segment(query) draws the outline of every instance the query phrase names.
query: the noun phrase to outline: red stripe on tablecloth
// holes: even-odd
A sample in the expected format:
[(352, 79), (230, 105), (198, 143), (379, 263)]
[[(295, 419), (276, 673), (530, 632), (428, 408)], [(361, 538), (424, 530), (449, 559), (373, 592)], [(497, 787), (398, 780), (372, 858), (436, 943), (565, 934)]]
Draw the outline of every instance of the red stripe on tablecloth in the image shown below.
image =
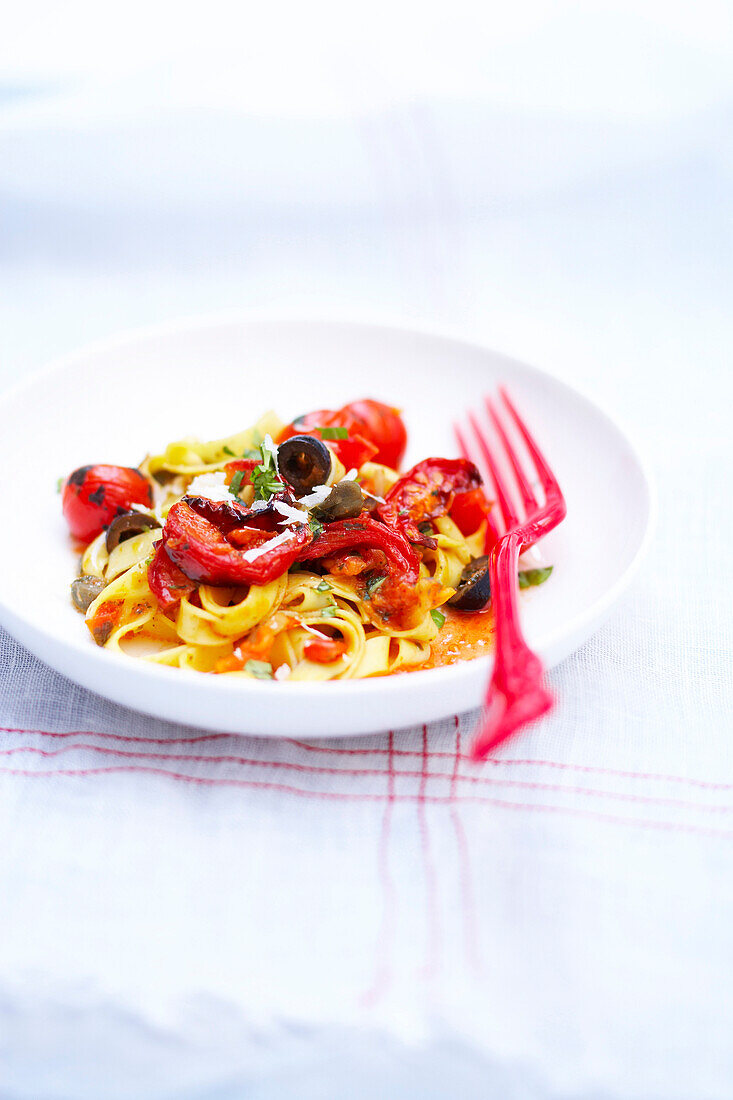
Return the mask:
[[(733, 790), (733, 783), (703, 780), (694, 778), (663, 773), (641, 772), (565, 762), (526, 758), (497, 758), (489, 757), (481, 763), (486, 766), (510, 766), (514, 765), (527, 766), (531, 765), (632, 779), (643, 779), (668, 782), (675, 782), (713, 790)], [(383, 755), (386, 750), (379, 748), (348, 748), (333, 746), (320, 746), (289, 738), (289, 743), (310, 752), (314, 752), (349, 755)], [(395, 748), (394, 755), (398, 756), (422, 758), (422, 751)], [(435, 750), (429, 755), (437, 759), (454, 759), (454, 752)], [(463, 754), (460, 759), (474, 763), (470, 754)]]
[[(277, 791), (307, 798), (328, 800), (378, 803), (384, 801), (386, 795), (356, 792), (332, 792), (307, 790), (276, 783), (232, 778), (191, 776), (163, 769), (132, 765), (116, 765), (96, 768), (38, 771), (0, 767), (0, 774), (17, 775), (33, 779), (61, 777), (72, 778), (125, 773), (149, 774), (155, 777), (164, 777), (194, 785), (232, 787)], [(478, 796), (466, 795), (461, 801), (466, 804), (483, 805), (512, 810), (545, 813), (581, 818), (604, 823), (670, 832), (688, 833), (720, 838), (733, 838), (733, 830), (716, 829), (687, 823), (621, 817), (585, 809), (536, 803), (521, 803)], [(450, 798), (426, 794), (423, 802), (434, 805), (450, 806)], [(394, 802), (415, 803), (417, 796), (395, 794)]]
[(363, 1000), (366, 1005), (372, 1005), (384, 995), (391, 982), (391, 960), (396, 910), (396, 898), (395, 885), (389, 867), (389, 843), (395, 795), (395, 777), (393, 755), (394, 733), (390, 730), (388, 738), (387, 798), (383, 817), (377, 854), (378, 872), (382, 894), (383, 912), (375, 950), (375, 973), (372, 988), (364, 995)]
[(63, 731), (52, 731), (34, 728), (4, 727), (0, 726), (0, 733), (12, 733), (38, 735), (53, 738), (62, 738), (82, 736), (91, 736), (119, 740), (128, 742), (152, 744), (182, 744), (203, 742), (228, 738), (232, 735), (224, 733), (213, 733), (188, 737), (173, 738), (169, 737), (153, 738), (138, 736), (130, 736), (91, 730)]
[[(85, 751), (131, 759), (167, 760), (183, 763), (237, 764), (248, 767), (281, 769), (311, 775), (358, 777), (380, 777), (389, 775), (388, 769), (333, 767), (278, 760), (271, 760), (230, 755), (209, 755), (153, 752), (138, 750), (128, 750), (85, 743), (73, 743), (58, 749), (48, 750), (33, 746), (17, 746), (0, 750), (0, 757), (25, 753), (51, 758), (73, 751)], [(470, 796), (463, 794), (455, 795), (456, 784), (463, 784), (577, 795), (584, 797), (645, 805), (675, 807), (708, 813), (733, 814), (733, 805), (710, 805), (685, 799), (622, 792), (525, 780), (500, 779), (488, 776), (458, 774), (454, 768), (453, 772), (431, 772), (429, 778), (451, 783), (451, 797), (458, 801), (466, 801)], [(424, 769), (395, 771), (392, 767), (392, 774), (420, 780), (421, 787), (426, 778)], [(427, 757), (432, 758), (435, 754), (430, 752)]]
[(476, 970), (482, 970), (476, 919), (472, 873), (467, 839), (455, 797), (461, 757), (461, 732), (459, 715), (454, 716), (456, 738), (454, 767), (451, 778), (450, 793), (451, 804), (450, 809), (457, 845), (465, 943), (467, 962)]
[[(489, 758), (483, 763), (487, 766), (537, 766), (624, 778), (679, 783), (710, 790), (733, 790), (733, 783), (706, 780), (670, 774), (608, 768), (603, 766), (575, 764), (570, 762), (552, 761), (539, 758)], [(0, 733), (13, 733), (58, 738), (89, 736), (134, 743), (165, 745), (172, 744), (191, 744), (210, 741), (233, 739), (239, 735), (216, 733), (177, 738), (169, 737), (152, 738), (89, 730), (63, 731), (52, 731), (38, 728), (0, 727)], [(347, 748), (335, 746), (319, 746), (295, 739), (287, 739), (289, 743), (306, 751), (344, 755), (367, 755), (384, 756), (389, 750), (382, 748)], [(401, 749), (394, 747), (393, 756), (415, 757), (422, 758), (422, 750)], [(433, 750), (430, 755), (437, 759), (454, 759), (454, 752)], [(461, 755), (462, 760), (471, 760), (469, 754)]]
[(429, 761), (430, 756), (427, 725), (422, 726), (422, 766), (417, 801), (418, 823), (426, 889), (427, 948), (423, 975), (428, 979), (432, 979), (440, 968), (441, 960), (441, 932), (437, 900), (437, 880), (433, 862), (429, 831), (425, 809), (428, 780), (430, 776)]

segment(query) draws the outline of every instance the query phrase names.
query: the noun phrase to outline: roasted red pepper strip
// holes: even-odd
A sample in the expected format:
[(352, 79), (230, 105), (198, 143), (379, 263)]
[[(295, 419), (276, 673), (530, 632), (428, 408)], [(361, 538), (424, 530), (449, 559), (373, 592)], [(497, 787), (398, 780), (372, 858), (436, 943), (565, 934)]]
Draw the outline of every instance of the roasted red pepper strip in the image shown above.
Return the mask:
[(285, 573), (291, 564), (298, 560), (314, 538), (309, 526), (303, 525), (296, 528), (288, 539), (250, 561), (246, 556), (247, 551), (240, 550), (231, 545), (220, 528), (182, 499), (170, 509), (163, 533), (163, 538), (169, 558), (192, 580), (214, 585), (229, 585), (266, 584)]
[(224, 501), (213, 501), (205, 497), (187, 496), (184, 500), (192, 510), (215, 525), (219, 530), (228, 536), (234, 529), (247, 525), (274, 533), (278, 532), (277, 521), (282, 518), (272, 507), (259, 511), (252, 510), (234, 498)]
[(320, 534), (299, 555), (297, 560), (308, 560), (323, 557), (351, 547), (368, 547), (381, 550), (396, 572), (406, 580), (416, 583), (419, 572), (419, 562), (415, 553), (407, 540), (401, 533), (374, 519), (365, 516), (357, 519), (338, 521), (328, 524)]
[(411, 542), (420, 543), (425, 541), (425, 535), (418, 529), (419, 524), (446, 514), (450, 509), (455, 494), (467, 492), (480, 487), (482, 483), (481, 475), (474, 464), (465, 459), (428, 458), (417, 464), (395, 483), (386, 495), (385, 502), (378, 507), (377, 512), (384, 522), (401, 532)]
[(148, 584), (164, 613), (173, 610), (184, 596), (189, 594), (197, 588), (196, 584), (191, 580), (172, 562), (165, 549), (164, 544), (159, 542), (152, 560), (148, 568)]

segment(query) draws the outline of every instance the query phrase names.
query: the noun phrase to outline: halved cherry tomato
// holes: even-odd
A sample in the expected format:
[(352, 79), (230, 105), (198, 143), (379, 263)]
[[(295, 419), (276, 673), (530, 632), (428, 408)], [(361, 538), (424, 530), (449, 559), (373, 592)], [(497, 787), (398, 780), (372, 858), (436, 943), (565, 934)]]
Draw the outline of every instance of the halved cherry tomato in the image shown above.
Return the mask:
[(115, 516), (128, 511), (134, 503), (151, 507), (153, 502), (151, 485), (138, 469), (101, 464), (81, 467), (74, 471), (65, 482), (62, 493), (62, 508), (72, 534), (83, 542), (90, 542), (106, 528)]
[[(325, 410), (319, 410), (301, 416), (283, 430), (278, 437), (278, 443), (282, 443), (293, 436), (303, 434), (312, 435), (323, 440), (348, 471), (352, 469), (358, 469), (366, 462), (374, 458), (377, 453), (377, 447), (362, 434), (355, 419), (342, 413)], [(319, 429), (345, 428), (349, 435), (342, 439), (329, 438)]]
[(420, 530), (420, 524), (449, 513), (456, 496), (481, 487), (481, 475), (474, 464), (465, 459), (427, 458), (417, 464), (397, 481), (386, 494), (385, 501), (377, 507), (377, 513), (384, 523), (401, 532), (409, 541), (417, 544), (432, 545), (423, 541), (431, 536), (430, 532), (425, 533)]
[[(338, 410), (317, 410), (299, 417), (280, 434), (278, 443), (297, 434), (322, 434), (316, 431), (320, 427), (342, 427), (349, 432), (348, 438), (343, 440), (325, 440), (347, 468), (358, 468), (366, 461), (373, 460), (395, 468), (399, 466), (405, 451), (407, 440), (407, 433), (398, 409), (371, 399), (364, 399), (347, 404)], [(365, 457), (353, 452), (353, 445), (356, 441), (371, 447), (371, 453)]]
[(491, 509), (491, 505), (481, 487), (461, 493), (456, 493), (449, 514), (465, 537), (475, 533), (488, 516)]
[(348, 649), (348, 643), (342, 638), (332, 638), (324, 636), (318, 637), (313, 636), (305, 643), (303, 652), (306, 658), (317, 663), (332, 663)]
[(407, 431), (398, 409), (372, 399), (364, 399), (347, 404), (341, 411), (342, 414), (347, 412), (357, 421), (359, 433), (377, 447), (376, 461), (395, 469), (398, 469), (404, 455), (407, 443)]

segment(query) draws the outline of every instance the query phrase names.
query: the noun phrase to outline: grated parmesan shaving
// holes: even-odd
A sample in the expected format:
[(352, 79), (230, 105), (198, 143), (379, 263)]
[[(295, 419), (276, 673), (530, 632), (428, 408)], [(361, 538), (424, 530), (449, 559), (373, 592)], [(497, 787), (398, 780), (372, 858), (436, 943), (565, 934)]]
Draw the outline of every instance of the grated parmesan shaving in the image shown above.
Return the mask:
[(308, 514), (304, 509), (295, 507), (283, 501), (273, 501), (273, 508), (284, 518), (277, 522), (281, 524), (308, 523), (309, 519)]
[(313, 508), (323, 503), (331, 492), (331, 486), (323, 485), (319, 485), (314, 487), (313, 491), (309, 494), (300, 498), (299, 503), (307, 508)]
[(222, 470), (199, 475), (193, 478), (186, 491), (186, 495), (201, 497), (216, 502), (231, 501), (232, 497), (228, 486), (225, 482), (226, 475)]
[(289, 678), (292, 670), (290, 666), (286, 663), (282, 663), (275, 671), (273, 675), (275, 680), (282, 681)]
[[(319, 485), (314, 487), (313, 491), (309, 494), (300, 498), (299, 503), (308, 508), (313, 508), (325, 502), (335, 485)], [(347, 481), (355, 481), (358, 473), (357, 469), (351, 469), (341, 480), (338, 484)]]
[(252, 562), (275, 547), (282, 544), (290, 539), (294, 533), (292, 529), (287, 529), (262, 545), (250, 549), (243, 552), (245, 560)]

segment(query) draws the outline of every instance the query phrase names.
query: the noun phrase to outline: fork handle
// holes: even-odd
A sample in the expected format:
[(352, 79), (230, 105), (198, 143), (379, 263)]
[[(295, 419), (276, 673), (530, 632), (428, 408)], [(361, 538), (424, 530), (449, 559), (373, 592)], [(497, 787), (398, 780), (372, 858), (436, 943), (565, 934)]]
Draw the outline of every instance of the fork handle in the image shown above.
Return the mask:
[(483, 759), (520, 727), (538, 718), (551, 709), (555, 700), (544, 684), (544, 671), (541, 661), (527, 646), (520, 628), (518, 590), (518, 560), (523, 547), (520, 534), (511, 531), (495, 544), (489, 559), (489, 568), (495, 628), (495, 662), (471, 752), (473, 759)]

